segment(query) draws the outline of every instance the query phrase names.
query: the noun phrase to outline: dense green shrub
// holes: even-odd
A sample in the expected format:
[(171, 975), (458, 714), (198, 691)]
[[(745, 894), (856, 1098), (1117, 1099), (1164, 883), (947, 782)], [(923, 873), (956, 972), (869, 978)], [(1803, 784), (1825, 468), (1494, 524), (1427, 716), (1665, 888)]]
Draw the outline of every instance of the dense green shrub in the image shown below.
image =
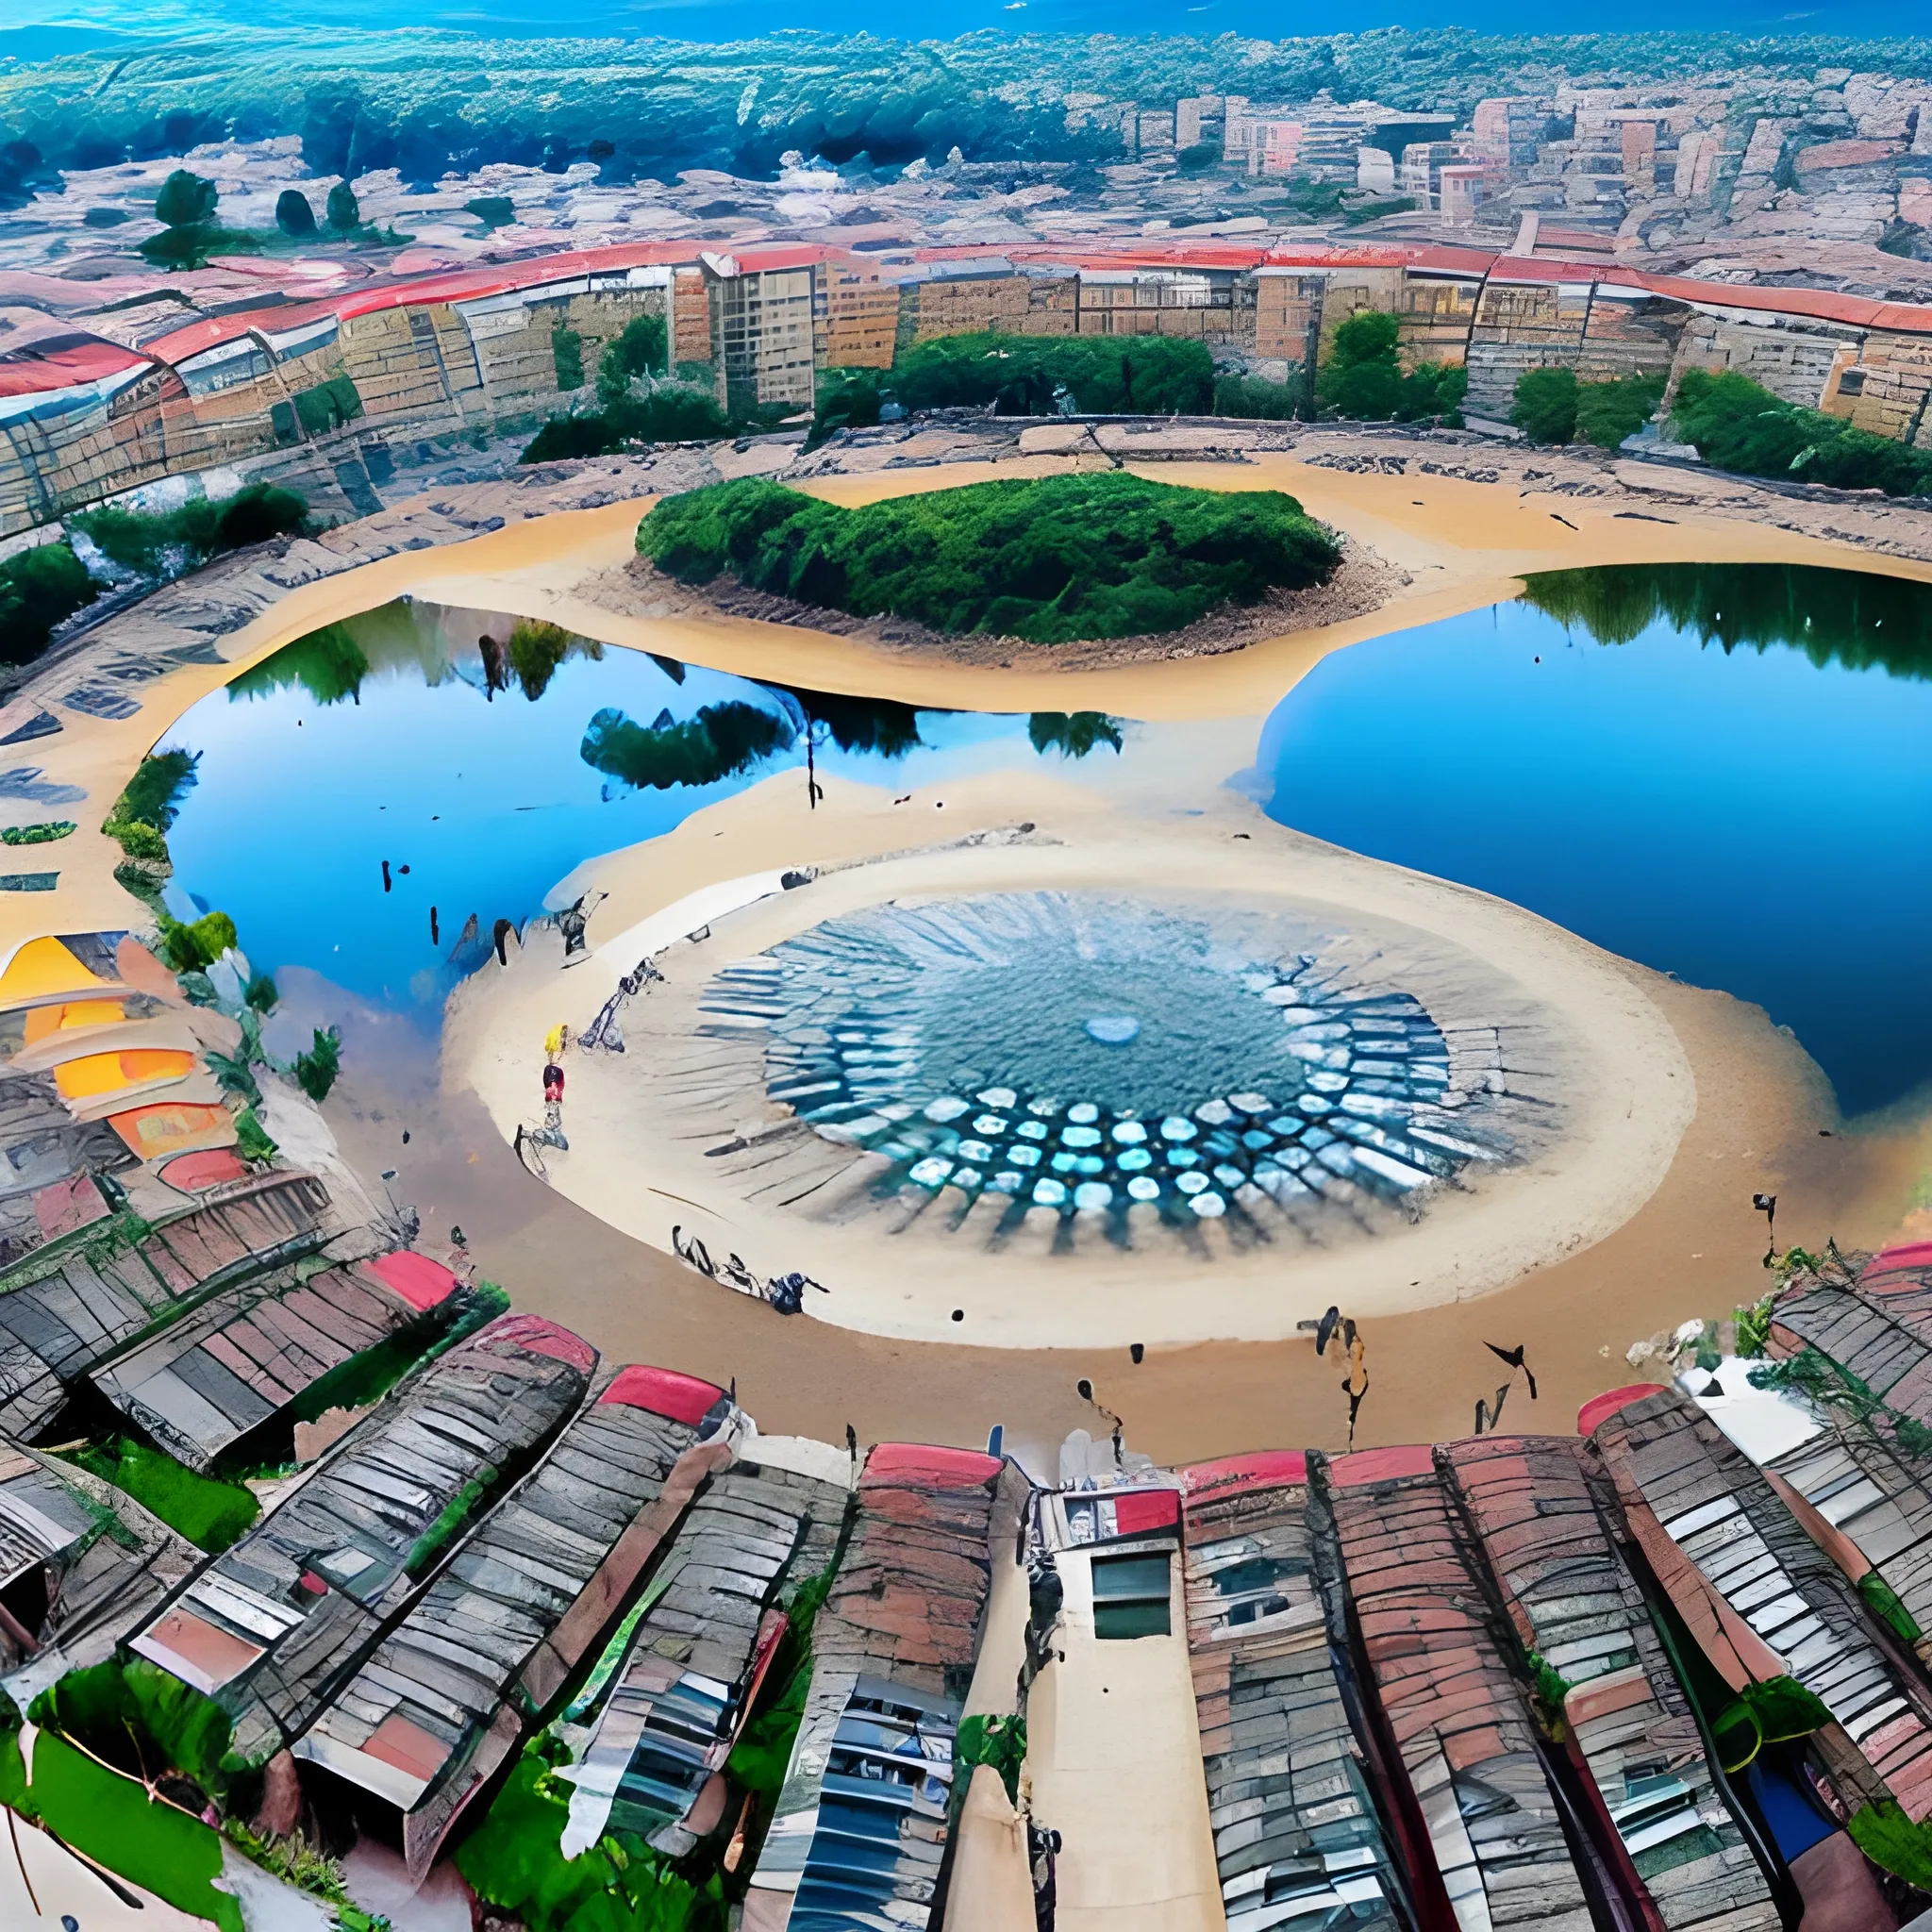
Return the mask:
[(584, 458), (612, 453), (631, 441), (691, 441), (711, 440), (725, 435), (729, 425), (711, 393), (681, 385), (660, 389), (643, 397), (626, 395), (596, 413), (550, 418), (520, 456), (522, 464)]
[(339, 180), (330, 190), (325, 202), (325, 219), (330, 228), (342, 236), (350, 233), (359, 226), (361, 218), (358, 202), (347, 180)]
[(1034, 338), (988, 332), (939, 338), (917, 345), (894, 364), (893, 386), (900, 401), (910, 410), (992, 405), (1000, 415), (1047, 415), (1056, 412), (1056, 389), (1064, 390), (1077, 412), (1091, 414), (1205, 414), (1211, 408), (1214, 378), (1211, 356), (1203, 342), (1158, 336)]
[(174, 824), (181, 797), (195, 784), (198, 755), (175, 747), (145, 757), (101, 826), (103, 833), (118, 841), (127, 858), (165, 864), (170, 860), (164, 835)]
[(216, 183), (184, 169), (176, 169), (168, 175), (158, 195), (155, 205), (155, 218), (170, 228), (208, 223), (213, 219), (220, 192)]
[(31, 845), (51, 842), (70, 836), (77, 827), (75, 822), (57, 821), (0, 828), (0, 841), (10, 846)]
[(1561, 366), (1525, 370), (1516, 380), (1509, 421), (1534, 441), (1565, 445), (1574, 440), (1578, 387), (1574, 371)]
[(1613, 450), (1649, 421), (1663, 392), (1662, 375), (1642, 375), (1582, 383), (1569, 367), (1546, 367), (1524, 371), (1517, 380), (1509, 421), (1535, 441), (1557, 444), (1585, 441)]
[(486, 1820), (457, 1848), (453, 1862), (480, 1900), (512, 1914), (531, 1932), (722, 1932), (725, 1918), (722, 1886), (715, 1872), (698, 1887), (677, 1874), (668, 1858), (630, 1833), (609, 1833), (577, 1857), (566, 1860), (560, 1849), (573, 1787), (553, 1774), (547, 1753), (557, 1748), (541, 1738), (525, 1748), (492, 1800)]
[(641, 377), (663, 374), (668, 362), (668, 326), (662, 315), (641, 315), (629, 322), (622, 332), (605, 347), (598, 363), (596, 384), (600, 401), (607, 408), (627, 395), (632, 382)]
[(204, 971), (220, 958), (223, 952), (238, 945), (238, 933), (231, 916), (219, 910), (209, 912), (191, 924), (177, 921), (163, 913), (158, 924), (163, 959), (177, 974)]
[(203, 267), (211, 256), (260, 253), (261, 242), (252, 231), (226, 228), (211, 223), (166, 227), (140, 243), (140, 252), (160, 268), (186, 270)]
[(1577, 440), (1609, 449), (1618, 448), (1625, 439), (1641, 430), (1653, 415), (1663, 393), (1664, 377), (1655, 375), (1578, 384), (1574, 429)]
[(1187, 490), (1113, 472), (980, 484), (842, 508), (759, 478), (744, 478), (667, 498), (639, 526), (638, 548), (672, 575), (700, 583), (728, 572), (747, 585), (862, 616), (893, 614), (951, 633), (983, 631), (1049, 642), (1173, 630), (1227, 603), (1255, 604), (1274, 587), (1299, 588), (1325, 579), (1340, 558), (1336, 543), (1285, 493)]
[(309, 1099), (319, 1104), (325, 1100), (338, 1076), (340, 1066), (340, 1029), (332, 1025), (326, 1029), (315, 1028), (311, 1047), (297, 1055), (293, 1063), (293, 1070), (297, 1083)]
[(160, 575), (171, 561), (169, 552), (182, 553), (189, 563), (199, 564), (222, 553), (284, 536), (304, 533), (309, 526), (308, 502), (300, 493), (276, 486), (255, 482), (221, 502), (199, 497), (172, 511), (142, 514), (112, 507), (78, 515), (72, 520), (112, 562), (143, 575)]
[(635, 788), (667, 790), (675, 786), (703, 786), (743, 771), (791, 741), (791, 728), (775, 713), (738, 700), (703, 708), (688, 720), (674, 723), (666, 716), (649, 728), (634, 723), (620, 709), (606, 708), (593, 714), (579, 750), (583, 762)]
[(1323, 408), (1345, 418), (1368, 421), (1415, 421), (1437, 416), (1459, 424), (1459, 407), (1467, 387), (1467, 373), (1462, 367), (1423, 363), (1406, 376), (1399, 367), (1399, 321), (1394, 315), (1364, 310), (1339, 325), (1317, 378), (1317, 400)]
[(465, 210), (478, 217), (491, 229), (510, 225), (516, 220), (513, 199), (507, 196), (485, 196), (471, 199), (464, 204)]
[(305, 434), (312, 439), (326, 435), (364, 414), (362, 401), (353, 378), (344, 373), (298, 391), (293, 398), (294, 411)]
[(885, 372), (870, 369), (851, 369), (829, 372), (819, 383), (813, 422), (805, 447), (809, 452), (844, 428), (872, 426), (878, 423), (886, 390), (881, 386), (890, 379)]
[(0, 662), (23, 664), (32, 661), (43, 649), (54, 627), (92, 600), (99, 594), (86, 569), (65, 542), (53, 542), (20, 551), (0, 562)]
[(560, 392), (574, 391), (583, 386), (585, 378), (581, 334), (560, 324), (552, 330), (552, 352), (557, 387)]
[(1216, 380), (1211, 409), (1217, 417), (1260, 420), (1287, 420), (1294, 417), (1302, 404), (1303, 391), (1298, 385), (1251, 377), (1224, 375)]
[(1676, 433), (1716, 467), (1745, 474), (1853, 489), (1876, 489), (1892, 495), (1932, 494), (1932, 454), (1854, 428), (1841, 418), (1786, 403), (1734, 370), (1716, 375), (1693, 369), (1682, 376), (1673, 408)]
[(196, 1473), (162, 1451), (123, 1436), (65, 1454), (67, 1460), (117, 1487), (199, 1548), (213, 1554), (226, 1548), (250, 1527), (258, 1514), (258, 1501), (245, 1486)]

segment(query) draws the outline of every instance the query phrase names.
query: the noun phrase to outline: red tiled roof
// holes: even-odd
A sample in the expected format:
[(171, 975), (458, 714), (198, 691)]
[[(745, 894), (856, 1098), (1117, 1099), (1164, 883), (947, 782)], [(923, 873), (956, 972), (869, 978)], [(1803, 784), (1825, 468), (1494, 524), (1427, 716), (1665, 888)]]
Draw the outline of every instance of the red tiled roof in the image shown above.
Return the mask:
[(597, 1352), (591, 1344), (562, 1325), (534, 1314), (512, 1311), (499, 1317), (479, 1332), (478, 1341), (512, 1347), (523, 1352), (549, 1357), (588, 1374), (597, 1360)]
[(1121, 1537), (1142, 1535), (1158, 1529), (1172, 1527), (1179, 1522), (1180, 1499), (1178, 1491), (1162, 1489), (1117, 1493), (1112, 1497), (1115, 1507), (1116, 1534)]
[(438, 1306), (459, 1289), (458, 1280), (448, 1268), (412, 1250), (403, 1249), (364, 1261), (361, 1266), (409, 1306), (421, 1313)]
[(1860, 1287), (1870, 1287), (1874, 1276), (1906, 1270), (1932, 1269), (1932, 1241), (1892, 1246), (1874, 1255), (1861, 1274)]
[(601, 1404), (616, 1404), (641, 1408), (690, 1425), (696, 1425), (725, 1392), (714, 1385), (685, 1374), (652, 1367), (632, 1365), (622, 1369), (598, 1399)]
[(0, 397), (48, 392), (95, 382), (134, 370), (153, 367), (152, 358), (95, 336), (75, 333), (51, 335), (9, 355), (0, 355)]
[(1433, 1450), (1429, 1445), (1412, 1445), (1362, 1451), (1332, 1458), (1327, 1466), (1330, 1483), (1339, 1487), (1361, 1487), (1394, 1479), (1432, 1474), (1434, 1468)]
[(988, 1483), (996, 1477), (1004, 1465), (1001, 1458), (981, 1453), (941, 1446), (881, 1442), (869, 1453), (861, 1477), (861, 1488), (884, 1484), (944, 1487)]
[(1589, 1438), (1607, 1420), (1624, 1409), (1664, 1391), (1663, 1385), (1652, 1384), (1625, 1385), (1584, 1403), (1578, 1413), (1577, 1427), (1579, 1435)]
[(1307, 1455), (1298, 1451), (1273, 1451), (1236, 1456), (1189, 1466), (1178, 1472), (1179, 1479), (1190, 1502), (1240, 1488), (1259, 1488), (1306, 1484), (1307, 1478)]

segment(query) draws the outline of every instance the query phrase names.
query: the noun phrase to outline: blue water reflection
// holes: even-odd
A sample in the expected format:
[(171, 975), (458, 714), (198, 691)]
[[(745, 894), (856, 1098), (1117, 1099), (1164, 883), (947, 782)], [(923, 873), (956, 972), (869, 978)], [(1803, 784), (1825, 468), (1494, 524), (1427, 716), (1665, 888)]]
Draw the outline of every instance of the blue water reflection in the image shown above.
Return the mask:
[(1257, 763), (1275, 784), (1270, 816), (1324, 840), (1491, 891), (1532, 909), (1614, 952), (1764, 1006), (1824, 1066), (1847, 1114), (1889, 1105), (1932, 1078), (1932, 1009), (1924, 991), (1932, 943), (1932, 683), (1811, 661), (1791, 647), (1718, 649), (1655, 622), (1626, 645), (1602, 645), (1524, 605), (1508, 605), (1356, 645), (1327, 657), (1268, 718)]
[[(297, 683), (246, 697), (218, 691), (189, 710), (165, 741), (200, 754), (197, 777), (169, 838), (176, 873), (167, 896), (182, 917), (213, 905), (231, 913), (253, 964), (271, 970), (307, 965), (350, 991), (433, 1022), (463, 959), (451, 960), (466, 921), (475, 913), (484, 942), (498, 916), (519, 924), (540, 909), (545, 893), (584, 858), (669, 831), (693, 811), (806, 760), (803, 741), (716, 783), (635, 791), (587, 765), (578, 754), (590, 719), (614, 707), (643, 725), (735, 700), (784, 711), (782, 699), (747, 680), (690, 666), (680, 681), (653, 658), (624, 649), (565, 659), (535, 703), (513, 688), (487, 696), (475, 628), (421, 612), (422, 658), (378, 661), (355, 698), (325, 704)], [(820, 745), (819, 770), (906, 791), (1032, 757), (1025, 717), (920, 712), (921, 746), (894, 759)], [(808, 808), (803, 770), (796, 780), (801, 822)], [(442, 633), (471, 638), (467, 651)]]

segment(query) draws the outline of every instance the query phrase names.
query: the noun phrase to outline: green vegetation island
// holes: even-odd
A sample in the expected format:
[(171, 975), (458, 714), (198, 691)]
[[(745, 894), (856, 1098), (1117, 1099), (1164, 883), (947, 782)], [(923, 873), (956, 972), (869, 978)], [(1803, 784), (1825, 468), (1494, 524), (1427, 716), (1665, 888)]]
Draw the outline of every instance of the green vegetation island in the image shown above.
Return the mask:
[(684, 492), (657, 504), (639, 526), (637, 549), (658, 572), (688, 585), (710, 586), (722, 578), (800, 605), (864, 619), (892, 617), (941, 637), (993, 636), (1045, 645), (1175, 633), (1231, 607), (1253, 607), (1329, 582), (1342, 560), (1341, 545), (1291, 497), (1273, 491), (1219, 491), (1158, 483), (1117, 471), (979, 483), (845, 508), (761, 478), (745, 478)]

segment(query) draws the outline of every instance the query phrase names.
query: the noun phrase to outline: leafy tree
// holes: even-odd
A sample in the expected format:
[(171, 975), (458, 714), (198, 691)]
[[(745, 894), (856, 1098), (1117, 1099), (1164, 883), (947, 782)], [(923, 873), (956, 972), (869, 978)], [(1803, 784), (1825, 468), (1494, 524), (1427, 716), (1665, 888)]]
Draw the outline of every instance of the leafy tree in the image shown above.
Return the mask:
[(1574, 372), (1568, 368), (1547, 367), (1524, 371), (1516, 382), (1510, 421), (1534, 441), (1565, 445), (1575, 439), (1579, 388)]
[(1932, 494), (1932, 455), (1855, 428), (1842, 418), (1788, 404), (1733, 370), (1715, 375), (1692, 370), (1681, 378), (1674, 408), (1677, 434), (1695, 444), (1706, 460), (1718, 467), (1745, 474), (1855, 489), (1875, 488), (1892, 495)]
[(1176, 156), (1177, 165), (1182, 172), (1194, 173), (1212, 167), (1221, 158), (1220, 150), (1215, 143), (1204, 142), (1180, 149)]
[(97, 588), (68, 544), (55, 541), (21, 551), (0, 562), (0, 663), (25, 664), (38, 656), (56, 626), (97, 596)]
[(277, 199), (275, 217), (277, 228), (286, 236), (298, 239), (313, 235), (317, 227), (312, 208), (307, 197), (299, 190), (291, 188), (282, 192)]
[(325, 216), (328, 226), (341, 235), (349, 234), (359, 226), (361, 218), (358, 199), (346, 179), (341, 179), (332, 186), (326, 198)]
[(1525, 578), (1524, 599), (1566, 625), (1577, 626), (1603, 644), (1627, 643), (1658, 620), (1724, 650), (1785, 646), (1800, 649), (1813, 663), (1884, 668), (1894, 676), (1932, 679), (1932, 586), (1874, 573), (1797, 565), (1675, 563), (1606, 566), (1535, 574)]
[(1317, 397), (1322, 406), (1341, 416), (1358, 420), (1416, 420), (1438, 416), (1456, 422), (1468, 379), (1461, 367), (1424, 362), (1405, 376), (1399, 363), (1400, 322), (1394, 315), (1367, 310), (1357, 312), (1338, 325), (1317, 380)]
[(359, 688), (372, 670), (371, 661), (350, 632), (341, 624), (331, 624), (295, 640), (229, 680), (227, 690), (230, 703), (260, 698), (279, 689), (304, 688), (318, 704), (328, 706), (345, 699), (359, 700)]
[(581, 649), (594, 658), (602, 658), (602, 646), (580, 640), (560, 626), (544, 621), (519, 619), (512, 629), (506, 653), (509, 666), (528, 700), (534, 702), (542, 695), (559, 665), (575, 650)]
[(1260, 420), (1288, 420), (1295, 416), (1300, 401), (1300, 391), (1295, 384), (1225, 375), (1216, 380), (1212, 408), (1217, 417)]
[(155, 206), (156, 218), (171, 228), (207, 224), (212, 221), (217, 204), (219, 192), (216, 183), (178, 168), (170, 174), (158, 193)]
[(640, 525), (637, 547), (669, 574), (699, 583), (727, 572), (750, 586), (862, 616), (895, 614), (949, 633), (987, 632), (1045, 642), (1172, 631), (1227, 603), (1254, 604), (1274, 588), (1298, 588), (1326, 579), (1340, 556), (1334, 541), (1291, 497), (1274, 491), (1207, 491), (1154, 483), (1122, 472), (974, 485), (844, 509), (758, 477), (700, 489), (660, 501)]
[(1642, 427), (1654, 412), (1664, 389), (1663, 376), (1654, 375), (1577, 384), (1573, 434), (1577, 440), (1613, 450)]
[(582, 388), (585, 378), (581, 334), (560, 324), (552, 330), (553, 359), (558, 389), (564, 393)]
[(828, 372), (818, 387), (814, 418), (806, 444), (807, 451), (812, 450), (844, 428), (876, 425), (886, 392), (880, 386), (886, 373), (869, 368)]
[(1360, 366), (1376, 365), (1396, 368), (1400, 333), (1399, 320), (1395, 315), (1371, 310), (1357, 311), (1337, 326), (1333, 338), (1327, 366), (1339, 372)]
[(831, 693), (787, 687), (811, 721), (825, 725), (834, 743), (842, 751), (876, 754), (889, 759), (902, 758), (922, 744), (916, 708), (897, 701)]
[(697, 389), (677, 386), (658, 389), (646, 396), (625, 396), (601, 411), (568, 417), (551, 417), (523, 452), (518, 461), (531, 463), (579, 458), (610, 453), (632, 441), (691, 441), (711, 440), (724, 435), (729, 424), (710, 393)]
[(297, 1083), (308, 1096), (318, 1104), (325, 1100), (338, 1076), (340, 1065), (340, 1029), (332, 1024), (328, 1029), (314, 1028), (311, 1047), (296, 1056), (292, 1068)]
[(1104, 743), (1118, 754), (1124, 744), (1119, 722), (1103, 712), (1084, 711), (1071, 714), (1038, 712), (1029, 715), (1028, 739), (1037, 753), (1058, 750), (1063, 757), (1081, 759)]
[(600, 402), (607, 408), (627, 396), (632, 382), (640, 377), (662, 373), (668, 364), (668, 326), (662, 315), (644, 315), (634, 318), (605, 348), (597, 365), (597, 387)]
[(142, 575), (166, 575), (182, 564), (198, 565), (215, 555), (276, 538), (305, 533), (309, 528), (308, 503), (298, 491), (257, 482), (220, 501), (199, 497), (172, 511), (145, 514), (109, 508), (78, 515), (72, 521), (115, 563)]
[(513, 224), (516, 218), (513, 201), (508, 196), (486, 196), (474, 198), (464, 204), (465, 210), (478, 217), (491, 229)]
[(915, 346), (893, 366), (893, 388), (908, 410), (993, 405), (998, 415), (1043, 415), (1055, 412), (1057, 391), (1065, 391), (1080, 413), (1205, 414), (1211, 407), (1214, 376), (1211, 355), (1203, 342), (1156, 336), (1118, 338), (1031, 338), (989, 332), (935, 339)]

